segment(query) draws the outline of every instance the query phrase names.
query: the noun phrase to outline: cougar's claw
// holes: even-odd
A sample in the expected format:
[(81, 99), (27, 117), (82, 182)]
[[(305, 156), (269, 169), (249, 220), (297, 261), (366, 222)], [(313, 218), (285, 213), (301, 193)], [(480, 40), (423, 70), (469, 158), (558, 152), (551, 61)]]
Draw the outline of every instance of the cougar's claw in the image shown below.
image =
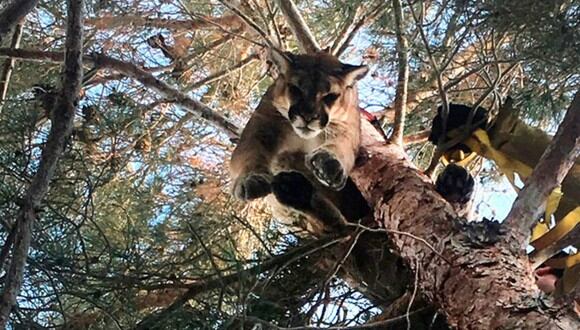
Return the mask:
[(323, 149), (321, 149), (308, 156), (306, 160), (308, 168), (312, 171), (316, 178), (324, 185), (336, 190), (342, 189), (345, 185), (347, 180), (347, 176), (339, 160), (331, 153)]

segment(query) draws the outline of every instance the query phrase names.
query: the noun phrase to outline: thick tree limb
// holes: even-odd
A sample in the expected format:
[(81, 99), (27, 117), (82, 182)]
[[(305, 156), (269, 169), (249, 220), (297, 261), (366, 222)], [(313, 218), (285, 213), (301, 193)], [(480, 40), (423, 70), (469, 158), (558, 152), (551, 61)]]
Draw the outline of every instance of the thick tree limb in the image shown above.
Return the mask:
[(321, 48), (299, 12), (298, 9), (292, 0), (278, 0), (277, 2), (290, 28), (297, 40), (302, 52), (309, 53), (313, 53), (321, 50)]
[[(462, 230), (458, 230), (456, 216), (450, 205), (436, 192), (429, 178), (417, 171), (407, 158), (403, 150), (395, 145), (382, 142), (380, 137), (368, 124), (363, 122), (363, 146), (360, 166), (355, 169), (351, 176), (373, 209), (375, 220), (388, 231), (392, 231), (388, 238), (395, 250), (415, 272), (415, 264), (419, 258), (419, 275), (420, 290), (426, 299), (436, 304), (446, 316), (451, 326), (463, 329), (491, 329), (500, 328), (545, 329), (577, 328), (579, 322), (569, 306), (556, 305), (551, 309), (545, 309), (536, 303), (539, 292), (535, 285), (526, 255), (512, 252), (508, 246), (500, 245), (477, 249), (470, 246)], [(397, 235), (393, 230), (409, 233), (427, 241), (446, 258), (442, 258), (425, 244), (406, 235)], [(453, 260), (452, 266), (445, 260)]]
[[(11, 75), (15, 65), (16, 61), (14, 58), (9, 58), (5, 61), (0, 77), (0, 113), (2, 112), (3, 104), (6, 98), (10, 81)], [(10, 48), (14, 49), (19, 47), (23, 28), (23, 23), (19, 23), (21, 24), (17, 24), (11, 41)]]
[(38, 0), (15, 0), (8, 4), (0, 14), (0, 42), (2, 41), (5, 34), (7, 33), (30, 12), (37, 6)]
[(580, 92), (577, 92), (553, 140), (540, 159), (532, 174), (519, 194), (505, 222), (505, 226), (510, 230), (509, 240), (512, 246), (524, 250), (529, 239), (531, 229), (544, 210), (546, 199), (553, 189), (560, 185), (567, 173), (571, 169), (580, 153)]
[[(239, 135), (239, 128), (233, 123), (223, 116), (199, 101), (193, 99), (162, 81), (158, 79), (152, 74), (144, 69), (133, 64), (105, 56), (97, 53), (97, 55), (86, 55), (82, 58), (87, 62), (92, 62), (104, 68), (112, 69), (138, 81), (147, 87), (152, 89), (161, 94), (164, 98), (175, 100), (175, 103), (180, 105), (199, 116), (207, 120), (220, 129), (232, 139), (237, 139)], [(59, 62), (63, 61), (63, 53), (57, 52), (47, 52), (31, 50), (19, 49), (14, 50), (5, 48), (0, 48), (0, 56), (7, 56), (27, 60)]]
[(38, 170), (34, 177), (26, 194), (16, 224), (16, 233), (10, 266), (5, 279), (4, 289), (0, 303), (0, 329), (4, 329), (7, 324), (12, 307), (16, 304), (16, 298), (22, 286), (26, 261), (31, 241), (31, 236), (36, 215), (36, 210), (40, 205), (49, 188), (49, 183), (53, 176), (59, 159), (65, 147), (66, 140), (70, 135), (72, 131), (74, 115), (78, 104), (82, 77), (83, 11), (84, 4), (83, 0), (69, 0), (67, 14), (67, 28), (64, 58), (64, 67), (62, 79), (62, 89), (52, 113), (52, 126), (45, 146), (43, 150)]
[(395, 100), (395, 119), (393, 128), (393, 132), (390, 138), (390, 141), (400, 146), (403, 146), (403, 137), (406, 111), (408, 83), (409, 76), (408, 57), (408, 42), (405, 35), (404, 24), (404, 16), (400, 0), (393, 0), (393, 9), (395, 20), (395, 28), (397, 39), (398, 69), (398, 76)]

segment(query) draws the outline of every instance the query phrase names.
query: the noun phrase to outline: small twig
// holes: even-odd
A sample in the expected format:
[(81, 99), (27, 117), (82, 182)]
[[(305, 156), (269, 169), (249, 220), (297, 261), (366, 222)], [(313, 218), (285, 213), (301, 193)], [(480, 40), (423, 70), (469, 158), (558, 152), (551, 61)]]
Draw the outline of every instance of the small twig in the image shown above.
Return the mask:
[(333, 269), (328, 275), (324, 284), (324, 286), (328, 285), (329, 281), (335, 276), (351, 254), (359, 239), (361, 235), (361, 234), (365, 232), (365, 230), (361, 228), (357, 228), (352, 239), (349, 247), (340, 260), (338, 261)]
[(359, 223), (349, 223), (348, 226), (357, 227), (364, 229), (365, 231), (374, 232), (378, 232), (391, 233), (398, 234), (410, 237), (414, 239), (423, 243), (430, 249), (438, 256), (452, 266), (454, 264), (450, 261), (439, 252), (428, 242), (424, 239), (408, 232), (400, 231), (391, 229), (379, 228), (373, 228), (363, 225)]
[[(442, 125), (442, 132), (446, 132), (447, 120), (449, 113), (449, 104), (447, 95), (442, 80), (442, 74), (435, 60), (427, 38), (422, 26), (422, 25), (413, 8), (413, 4), (409, 0), (409, 7), (413, 18), (420, 33), (421, 38), (425, 46), (429, 60), (436, 74), (438, 90), (442, 101), (442, 109), (441, 113)], [(429, 167), (425, 172), (426, 175), (431, 176), (435, 169), (439, 159), (443, 153), (436, 151)], [(443, 145), (445, 138), (445, 134), (443, 134), (439, 137), (438, 148), (439, 150), (439, 145)]]
[(256, 24), (255, 24), (253, 20), (248, 17), (236, 7), (225, 0), (217, 0), (226, 7), (241, 19), (256, 33), (265, 41), (269, 48), (273, 49), (277, 47), (272, 41), (268, 35)]
[(248, 56), (244, 59), (232, 66), (220, 71), (210, 75), (200, 80), (195, 82), (188, 86), (183, 89), (185, 92), (193, 90), (205, 85), (216, 81), (227, 76), (232, 73), (245, 67), (251, 63), (255, 60), (259, 58), (257, 54), (253, 54)]
[(411, 330), (411, 325), (410, 314), (411, 308), (416, 297), (416, 296), (418, 289), (418, 284), (420, 268), (420, 259), (416, 256), (415, 275), (414, 286), (412, 295), (408, 304), (405, 316), (406, 316), (407, 324), (407, 330)]
[(326, 237), (317, 240), (311, 243), (291, 250), (281, 255), (272, 258), (260, 264), (250, 268), (241, 270), (235, 273), (226, 275), (221, 278), (212, 277), (206, 280), (193, 283), (189, 285), (189, 290), (164, 309), (153, 313), (146, 317), (133, 328), (136, 329), (150, 329), (168, 317), (189, 300), (201, 293), (233, 284), (248, 276), (253, 276), (273, 269), (282, 265), (288, 264), (333, 245), (343, 241), (345, 237)]
[[(353, 330), (375, 328), (392, 324), (407, 319), (407, 314), (370, 323), (352, 326), (342, 326), (320, 327), (309, 326), (287, 327), (281, 327), (264, 320), (254, 317), (249, 316), (244, 318), (245, 320), (266, 326), (270, 329), (281, 330)], [(426, 310), (426, 308), (420, 308), (408, 314), (410, 316), (420, 313)]]
[(346, 31), (351, 31), (342, 38), (336, 40), (332, 47), (332, 53), (337, 57), (341, 55), (348, 47), (353, 38), (354, 38), (360, 29), (366, 24), (368, 24), (382, 14), (384, 10), (388, 6), (388, 2), (384, 1), (380, 1), (375, 8), (371, 9), (369, 13), (362, 16), (357, 22), (353, 22), (353, 24), (348, 26)]
[(217, 278), (223, 281), (222, 271), (221, 270), (218, 266), (214, 259), (212, 252), (210, 250), (204, 242), (201, 236), (200, 236), (192, 225), (192, 224), (188, 222), (187, 225), (190, 231), (194, 236), (196, 239), (200, 244), (210, 263), (216, 274)]

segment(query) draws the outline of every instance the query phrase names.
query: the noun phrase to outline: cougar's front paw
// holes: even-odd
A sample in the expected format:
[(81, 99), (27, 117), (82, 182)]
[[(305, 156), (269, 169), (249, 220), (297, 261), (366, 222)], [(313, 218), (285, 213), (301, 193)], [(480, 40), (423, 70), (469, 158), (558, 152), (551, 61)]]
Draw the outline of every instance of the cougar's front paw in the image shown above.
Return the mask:
[(342, 165), (336, 157), (331, 153), (323, 149), (319, 149), (307, 157), (306, 162), (307, 167), (311, 170), (317, 179), (324, 185), (336, 190), (342, 189), (345, 185), (347, 180), (347, 176)]
[(301, 173), (292, 171), (293, 172), (281, 172), (275, 176), (272, 181), (272, 191), (276, 198), (281, 203), (299, 210), (303, 210), (310, 207), (313, 191), (313, 187), (310, 181)]
[(235, 197), (240, 200), (244, 201), (248, 201), (254, 199), (266, 196), (271, 192), (271, 187), (272, 175), (265, 173), (250, 173), (240, 177), (235, 181), (234, 186), (233, 192)]

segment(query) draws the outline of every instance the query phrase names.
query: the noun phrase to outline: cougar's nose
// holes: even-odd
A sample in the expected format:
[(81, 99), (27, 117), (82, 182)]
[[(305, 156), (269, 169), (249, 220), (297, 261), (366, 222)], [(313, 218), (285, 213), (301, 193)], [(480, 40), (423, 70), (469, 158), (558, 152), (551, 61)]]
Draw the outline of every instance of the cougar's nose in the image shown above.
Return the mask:
[(304, 115), (301, 116), (304, 121), (304, 123), (308, 126), (312, 124), (315, 124), (320, 127), (324, 127), (328, 124), (329, 118), (327, 114), (325, 113), (316, 113), (312, 114)]
[(320, 118), (320, 114), (315, 112), (311, 112), (313, 113), (304, 113), (300, 115), (306, 124), (308, 124), (316, 120), (319, 120)]

